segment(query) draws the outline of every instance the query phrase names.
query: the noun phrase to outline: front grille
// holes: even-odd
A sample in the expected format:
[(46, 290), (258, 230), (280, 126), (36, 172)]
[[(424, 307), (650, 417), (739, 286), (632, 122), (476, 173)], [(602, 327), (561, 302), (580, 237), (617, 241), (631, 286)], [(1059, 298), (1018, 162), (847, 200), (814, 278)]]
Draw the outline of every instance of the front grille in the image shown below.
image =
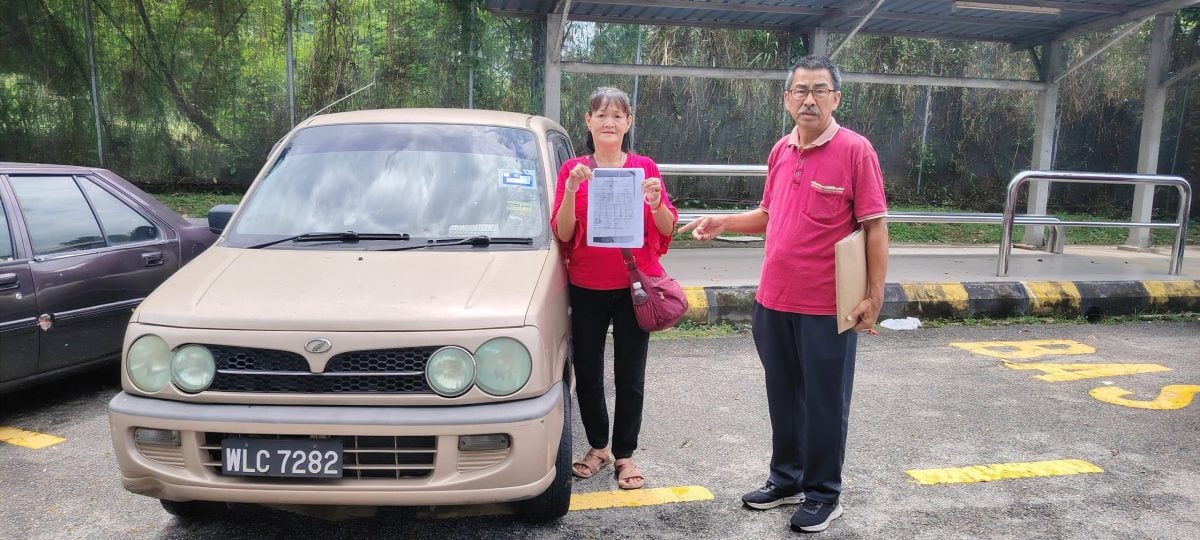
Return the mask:
[(331, 358), (323, 373), (314, 373), (303, 356), (287, 351), (214, 345), (204, 345), (213, 353), (217, 372), (208, 390), (227, 392), (294, 393), (304, 394), (395, 393), (400, 394), (431, 393), (423, 372), (429, 357), (441, 347), (437, 346), (343, 352)]
[[(343, 462), (342, 479), (398, 479), (427, 477), (433, 472), (437, 450), (437, 436), (329, 436), (322, 439), (341, 440), (343, 447)], [(228, 437), (279, 439), (304, 438), (296, 435), (237, 434), (206, 432), (201, 450), (207, 458), (204, 465), (221, 475), (222, 467), (221, 441)], [(294, 482), (298, 479), (267, 477), (255, 477), (254, 482)], [(312, 481), (312, 479), (301, 479), (301, 481)]]

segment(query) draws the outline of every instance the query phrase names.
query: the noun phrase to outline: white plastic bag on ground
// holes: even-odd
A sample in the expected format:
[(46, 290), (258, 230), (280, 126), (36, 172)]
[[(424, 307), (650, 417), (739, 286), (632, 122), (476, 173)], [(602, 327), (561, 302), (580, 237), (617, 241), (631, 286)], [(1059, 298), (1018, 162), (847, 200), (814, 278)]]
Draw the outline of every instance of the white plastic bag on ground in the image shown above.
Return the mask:
[(887, 319), (879, 322), (879, 326), (892, 330), (915, 330), (921, 326), (921, 322), (918, 318), (912, 317), (907, 317), (903, 319)]

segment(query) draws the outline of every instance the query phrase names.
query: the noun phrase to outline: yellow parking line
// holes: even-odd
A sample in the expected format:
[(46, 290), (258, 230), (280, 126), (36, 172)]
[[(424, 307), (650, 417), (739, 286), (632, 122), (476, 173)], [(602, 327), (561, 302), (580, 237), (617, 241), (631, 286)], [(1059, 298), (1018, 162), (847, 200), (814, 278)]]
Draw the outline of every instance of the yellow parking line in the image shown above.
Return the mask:
[(66, 439), (50, 435), (27, 431), (12, 427), (6, 426), (0, 426), (0, 442), (4, 442), (10, 444), (35, 449), (39, 449), (58, 444), (65, 441)]
[(1073, 459), (1017, 463), (992, 464), (954, 468), (909, 470), (905, 472), (914, 478), (919, 484), (926, 485), (953, 483), (968, 483), (1021, 478), (1044, 477), (1104, 472), (1098, 466), (1085, 461)]
[(571, 496), (570, 511), (657, 505), (675, 503), (713, 500), (714, 496), (709, 490), (701, 486), (676, 486), (671, 487), (631, 490), (624, 490), (575, 494)]

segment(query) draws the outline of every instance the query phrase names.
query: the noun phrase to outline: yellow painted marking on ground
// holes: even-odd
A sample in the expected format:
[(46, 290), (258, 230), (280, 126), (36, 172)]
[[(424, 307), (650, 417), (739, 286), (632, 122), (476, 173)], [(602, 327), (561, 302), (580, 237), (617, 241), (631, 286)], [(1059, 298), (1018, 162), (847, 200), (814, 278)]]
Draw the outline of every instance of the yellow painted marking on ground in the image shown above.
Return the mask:
[(685, 321), (686, 320), (702, 323), (708, 323), (708, 302), (707, 295), (703, 287), (683, 287), (688, 301), (688, 309), (684, 316)]
[(10, 444), (35, 449), (39, 449), (55, 445), (64, 442), (66, 439), (50, 435), (33, 432), (7, 426), (0, 426), (0, 442), (4, 442)]
[(571, 495), (570, 511), (631, 507), (713, 500), (714, 496), (709, 490), (701, 486), (678, 486), (672, 487), (585, 493)]
[(1092, 389), (1089, 393), (1092, 397), (1100, 401), (1112, 404), (1135, 408), (1154, 410), (1177, 410), (1188, 406), (1192, 401), (1194, 395), (1200, 392), (1200, 385), (1170, 385), (1162, 388), (1158, 396), (1153, 401), (1143, 401), (1128, 399), (1122, 397), (1133, 393), (1119, 387), (1113, 386), (1108, 386)]
[(914, 283), (900, 283), (908, 302), (946, 302), (963, 313), (967, 310), (969, 297), (965, 287), (960, 283), (934, 283), (930, 284)]
[(1141, 281), (1149, 296), (1149, 301), (1151, 305), (1165, 305), (1170, 298), (1190, 297), (1200, 299), (1200, 284), (1195, 281)]
[(1155, 364), (1065, 364), (1043, 363), (1020, 363), (1004, 362), (1005, 367), (1020, 370), (1033, 370), (1042, 371), (1045, 375), (1039, 375), (1034, 378), (1050, 382), (1060, 382), (1080, 380), (1092, 378), (1108, 377), (1146, 373), (1170, 371), (1167, 367)]
[(994, 341), (949, 343), (950, 346), (966, 350), (973, 353), (992, 357), (1004, 360), (1022, 360), (1035, 358), (1047, 355), (1070, 355), (1091, 354), (1095, 353), (1095, 348), (1072, 340), (1026, 340), (1024, 341)]
[(1065, 302), (1076, 310), (1079, 309), (1081, 295), (1073, 282), (1067, 281), (1058, 281), (1054, 282), (1022, 282), (1027, 290), (1030, 303), (1030, 312), (1035, 313), (1052, 313), (1056, 311), (1054, 305)]
[(1076, 459), (1018, 463), (993, 464), (952, 468), (910, 470), (905, 472), (920, 484), (925, 485), (983, 482), (1011, 479), (1070, 475), (1086, 473), (1102, 473), (1102, 469), (1091, 463)]

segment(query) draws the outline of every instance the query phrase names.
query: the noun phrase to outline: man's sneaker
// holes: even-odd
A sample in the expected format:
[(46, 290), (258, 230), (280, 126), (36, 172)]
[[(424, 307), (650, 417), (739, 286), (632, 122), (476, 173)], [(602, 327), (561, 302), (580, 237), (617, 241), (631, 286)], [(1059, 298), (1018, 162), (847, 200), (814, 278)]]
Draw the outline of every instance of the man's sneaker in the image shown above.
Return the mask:
[(791, 527), (796, 530), (804, 532), (817, 532), (825, 530), (831, 521), (843, 515), (843, 510), (839, 503), (832, 504), (808, 500), (794, 513), (791, 519)]
[(756, 490), (743, 495), (742, 500), (745, 505), (751, 508), (759, 510), (764, 510), (774, 508), (786, 504), (799, 504), (804, 502), (805, 498), (804, 494), (800, 492), (793, 493), (784, 491), (770, 482), (767, 482), (764, 486)]

